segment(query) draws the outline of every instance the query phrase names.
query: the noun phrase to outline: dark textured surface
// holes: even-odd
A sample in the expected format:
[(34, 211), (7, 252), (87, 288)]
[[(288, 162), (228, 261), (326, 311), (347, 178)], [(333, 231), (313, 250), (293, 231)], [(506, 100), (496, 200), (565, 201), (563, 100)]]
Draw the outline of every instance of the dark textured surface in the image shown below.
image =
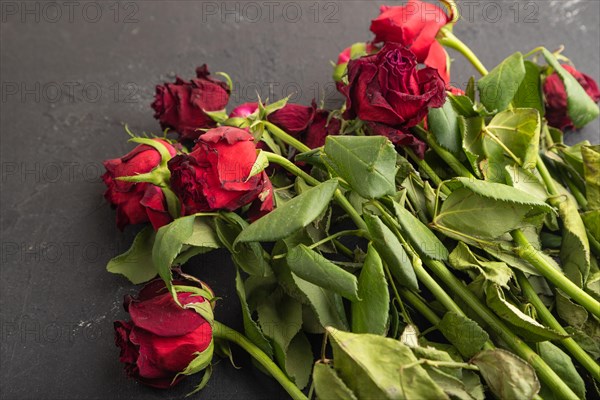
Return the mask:
[[(278, 98), (297, 90), (296, 101), (307, 103), (316, 95), (332, 106), (341, 103), (330, 82), (330, 63), (347, 44), (370, 38), (369, 21), (378, 14), (376, 5), (368, 1), (348, 1), (275, 3), (259, 2), (144, 1), (79, 3), (69, 16), (69, 7), (59, 2), (60, 15), (42, 2), (1, 2), (1, 72), (2, 94), (0, 124), (2, 179), (1, 259), (1, 399), (157, 399), (180, 398), (192, 388), (194, 377), (173, 391), (161, 392), (144, 388), (125, 378), (112, 337), (112, 321), (126, 316), (121, 307), (122, 295), (136, 291), (125, 279), (105, 272), (105, 262), (130, 246), (136, 227), (119, 234), (115, 226), (114, 213), (102, 200), (101, 160), (124, 154), (129, 147), (121, 124), (126, 121), (135, 132), (159, 132), (150, 107), (154, 85), (178, 74), (189, 78), (197, 65), (207, 62), (213, 71), (228, 71), (237, 84), (232, 103), (254, 100), (256, 91), (264, 98)], [(567, 1), (472, 1), (463, 3), (465, 19), (455, 30), (489, 68), (517, 49), (526, 52), (541, 44), (553, 50), (562, 44), (579, 69), (600, 81), (600, 1), (571, 0)], [(219, 361), (211, 381), (199, 398), (279, 398), (284, 394), (274, 382), (251, 367), (243, 354), (236, 352), (236, 361), (244, 367), (237, 372), (227, 361)], [(226, 253), (215, 252), (192, 262), (187, 268), (208, 282), (222, 298), (216, 311), (217, 318), (238, 328), (241, 317), (233, 286), (232, 266)], [(453, 69), (453, 79), (460, 87), (474, 71), (459, 55)], [(587, 138), (598, 143), (599, 125), (597, 120), (581, 132), (569, 136), (570, 143)]]

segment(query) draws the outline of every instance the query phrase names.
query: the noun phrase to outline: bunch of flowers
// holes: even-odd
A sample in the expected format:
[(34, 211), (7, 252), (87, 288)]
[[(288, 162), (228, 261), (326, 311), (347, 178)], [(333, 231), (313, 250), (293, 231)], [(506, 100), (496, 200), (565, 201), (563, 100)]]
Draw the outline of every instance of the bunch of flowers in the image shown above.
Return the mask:
[[(115, 336), (127, 374), (140, 382), (158, 388), (172, 387), (187, 376), (202, 372), (197, 391), (208, 383), (214, 354), (229, 354), (227, 342), (238, 344), (296, 400), (310, 397), (343, 399), (399, 398), (481, 399), (488, 396), (510, 399), (583, 398), (600, 383), (600, 268), (600, 146), (584, 142), (569, 147), (563, 141), (563, 130), (582, 127), (599, 116), (600, 91), (593, 79), (577, 71), (563, 54), (541, 48), (511, 55), (489, 72), (451, 29), (460, 17), (453, 1), (443, 1), (445, 8), (413, 0), (404, 6), (384, 7), (371, 24), (374, 40), (350, 46), (339, 55), (333, 76), (346, 103), (338, 111), (280, 101), (248, 103), (226, 112), (232, 84), (228, 74), (214, 79), (205, 65), (197, 69), (195, 78), (157, 86), (153, 110), (165, 133), (162, 137), (132, 137), (137, 146), (125, 156), (105, 162), (106, 200), (116, 208), (118, 228), (146, 222), (128, 251), (110, 261), (107, 269), (143, 286), (138, 296), (124, 299), (130, 321), (115, 321)], [(189, 259), (220, 247), (229, 251), (236, 269), (235, 284), (243, 317), (244, 333), (236, 332), (216, 320), (218, 301), (210, 287), (182, 270)], [(450, 62), (445, 46), (464, 55), (482, 75), (471, 79), (463, 91), (450, 85)], [(314, 355), (309, 338), (323, 341), (321, 353)]]

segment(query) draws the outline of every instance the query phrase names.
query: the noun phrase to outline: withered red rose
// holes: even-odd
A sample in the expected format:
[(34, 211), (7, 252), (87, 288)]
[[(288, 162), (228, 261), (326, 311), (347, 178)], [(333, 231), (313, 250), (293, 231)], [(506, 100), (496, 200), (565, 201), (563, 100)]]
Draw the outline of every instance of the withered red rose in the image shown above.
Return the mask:
[[(396, 43), (388, 43), (376, 54), (349, 61), (348, 72), (349, 84), (342, 88), (342, 92), (346, 97), (346, 111), (344, 115), (346, 119), (358, 118), (375, 126), (374, 124), (387, 126), (406, 135), (410, 135), (408, 129), (420, 123), (427, 114), (429, 109), (440, 107), (444, 104), (446, 96), (445, 84), (436, 69), (426, 67), (418, 70), (416, 58), (410, 50)], [(372, 129), (373, 133), (390, 130), (378, 128)], [(392, 142), (397, 135), (390, 135)], [(419, 142), (415, 137), (414, 143)]]
[(206, 63), (196, 69), (197, 78), (186, 81), (177, 77), (175, 83), (166, 83), (156, 87), (155, 101), (151, 104), (155, 112), (154, 117), (159, 120), (163, 129), (172, 129), (177, 132), (182, 140), (194, 140), (203, 133), (200, 129), (213, 127), (217, 124), (203, 111), (216, 111), (224, 109), (229, 100), (230, 90), (225, 82), (211, 78)]
[(444, 81), (449, 83), (450, 79), (447, 64), (447, 53), (441, 45), (435, 39), (440, 29), (450, 21), (450, 17), (445, 13), (443, 9), (433, 4), (416, 0), (409, 0), (404, 6), (381, 6), (379, 16), (371, 22), (370, 30), (376, 35), (374, 42), (379, 43), (395, 42), (409, 48), (415, 55), (419, 63), (423, 63), (428, 66), (437, 69)]
[(256, 148), (253, 137), (245, 130), (233, 127), (223, 127), (213, 128), (200, 136), (192, 152), (186, 155), (179, 155), (170, 160), (168, 164), (171, 174), (171, 187), (182, 203), (182, 214), (187, 215), (204, 211), (224, 209), (229, 210), (235, 210), (254, 201), (259, 204), (259, 209), (263, 211), (269, 211), (273, 209), (272, 186), (270, 180), (264, 171), (248, 179), (248, 176), (257, 157)]
[(339, 134), (341, 127), (341, 120), (331, 115), (329, 111), (322, 109), (317, 109), (313, 120), (307, 130), (304, 134), (302, 139), (305, 144), (312, 149), (323, 146), (327, 136)]
[[(574, 126), (568, 115), (567, 108), (567, 94), (563, 83), (558, 74), (555, 72), (546, 78), (543, 87), (546, 105), (546, 118), (550, 126), (560, 129), (572, 129)], [(566, 64), (562, 67), (567, 70), (579, 83), (590, 97), (596, 102), (600, 101), (600, 91), (597, 84), (594, 79), (587, 75), (578, 71), (572, 66)]]
[[(158, 151), (150, 146), (142, 144), (136, 147), (123, 157), (103, 161), (106, 170), (102, 178), (107, 187), (104, 195), (106, 199), (117, 211), (117, 225), (122, 231), (127, 224), (136, 224), (150, 221), (155, 230), (169, 223), (172, 219), (168, 212), (165, 198), (161, 189), (149, 183), (136, 183), (123, 181), (116, 179), (120, 177), (133, 176), (150, 172), (160, 164), (161, 157)], [(160, 139), (154, 139), (164, 145), (172, 156), (176, 154), (175, 148), (165, 141)]]
[[(120, 361), (124, 364), (127, 375), (146, 385), (158, 388), (167, 388), (178, 383), (184, 376), (175, 377), (178, 373), (183, 371), (196, 356), (195, 353), (205, 351), (212, 341), (212, 329), (210, 323), (193, 309), (179, 307), (161, 279), (157, 279), (147, 284), (139, 293), (137, 297), (126, 296), (124, 306), (130, 315), (131, 321), (118, 321), (114, 323), (116, 344), (120, 349)], [(181, 292), (176, 294), (182, 306), (193, 303), (201, 303), (208, 300), (193, 293)], [(175, 283), (195, 286), (194, 282), (184, 281)]]

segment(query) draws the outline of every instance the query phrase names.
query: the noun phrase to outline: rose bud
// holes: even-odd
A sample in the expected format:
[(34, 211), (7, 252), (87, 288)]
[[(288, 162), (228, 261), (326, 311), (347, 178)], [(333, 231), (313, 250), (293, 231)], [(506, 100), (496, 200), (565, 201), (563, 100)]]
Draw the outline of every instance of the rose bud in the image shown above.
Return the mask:
[(330, 135), (335, 135), (339, 134), (341, 127), (341, 122), (337, 117), (330, 116), (330, 112), (322, 109), (317, 109), (313, 120), (305, 134), (303, 136), (303, 142), (312, 149), (323, 146), (325, 143), (326, 137)]
[(233, 211), (258, 199), (262, 203), (260, 209), (267, 211), (272, 210), (273, 206), (271, 183), (265, 171), (248, 178), (257, 156), (256, 148), (253, 136), (245, 130), (233, 127), (224, 126), (212, 129), (200, 136), (196, 145), (190, 154), (177, 156), (170, 160), (168, 164), (171, 174), (171, 187), (182, 203), (182, 214), (187, 215), (199, 212), (224, 209)]
[[(546, 105), (546, 118), (550, 126), (563, 130), (575, 128), (568, 115), (567, 108), (567, 96), (564, 85), (557, 73), (553, 72), (544, 82), (543, 89)], [(596, 82), (589, 76), (578, 71), (572, 66), (566, 64), (561, 66), (576, 79), (590, 97), (596, 102), (600, 101), (600, 91)]]
[(229, 115), (230, 118), (246, 118), (254, 113), (258, 110), (258, 103), (254, 102), (248, 102), (242, 104), (234, 109)]
[[(120, 360), (125, 366), (126, 374), (143, 384), (158, 388), (168, 388), (180, 382), (184, 376), (198, 372), (207, 367), (212, 358), (213, 347), (212, 324), (212, 292), (205, 285), (192, 281), (173, 281), (177, 285), (184, 285), (188, 291), (176, 292), (180, 305), (177, 304), (161, 279), (156, 279), (147, 284), (139, 293), (137, 297), (125, 296), (124, 308), (130, 315), (131, 321), (118, 321), (114, 323), (116, 344), (120, 349)], [(193, 365), (189, 364), (197, 358), (205, 362)]]
[[(156, 230), (171, 221), (171, 217), (168, 212), (165, 198), (161, 189), (149, 183), (143, 182), (130, 182), (116, 179), (122, 177), (130, 177), (151, 172), (161, 163), (161, 156), (158, 150), (149, 145), (140, 144), (123, 157), (107, 160), (103, 163), (106, 170), (102, 177), (107, 189), (104, 195), (106, 199), (117, 211), (117, 225), (122, 231), (127, 224), (136, 224), (150, 221)], [(175, 148), (163, 139), (152, 139), (161, 143), (172, 157), (176, 154)]]
[(309, 125), (312, 121), (315, 115), (315, 106), (304, 106), (290, 103), (268, 115), (267, 120), (276, 125), (286, 132), (293, 136), (297, 137), (308, 128)]
[(449, 75), (447, 65), (447, 53), (441, 45), (435, 39), (440, 29), (452, 19), (439, 7), (433, 4), (416, 0), (409, 0), (404, 6), (381, 6), (379, 16), (371, 22), (370, 30), (376, 35), (374, 42), (396, 42), (408, 47), (415, 55), (419, 63), (423, 63), (429, 67), (436, 68), (445, 82), (449, 82)]
[[(306, 130), (314, 117), (315, 111), (315, 107), (305, 106), (290, 103), (285, 105), (281, 108), (272, 112), (266, 116), (267, 121), (271, 122), (286, 132), (296, 137)], [(258, 103), (244, 103), (233, 110), (228, 117), (232, 118), (246, 118), (258, 110)]]
[(155, 112), (154, 117), (159, 120), (163, 129), (169, 128), (175, 130), (180, 136), (180, 140), (194, 140), (202, 133), (201, 129), (217, 126), (215, 121), (203, 111), (218, 111), (224, 109), (229, 100), (230, 90), (227, 83), (211, 78), (206, 63), (196, 69), (197, 78), (187, 81), (177, 77), (175, 83), (166, 83), (156, 87), (155, 101), (151, 104)]
[[(388, 43), (376, 54), (349, 61), (348, 72), (349, 84), (342, 88), (342, 92), (346, 97), (346, 110), (343, 118), (350, 119), (358, 118), (364, 121), (374, 123), (373, 133), (389, 132), (389, 129), (382, 129), (374, 124), (382, 125), (402, 131), (404, 135), (410, 135), (408, 129), (420, 123), (427, 114), (429, 108), (441, 107), (446, 99), (445, 84), (436, 69), (427, 67), (417, 70), (417, 61), (411, 51), (395, 43)], [(394, 141), (399, 135), (390, 135), (390, 140)]]

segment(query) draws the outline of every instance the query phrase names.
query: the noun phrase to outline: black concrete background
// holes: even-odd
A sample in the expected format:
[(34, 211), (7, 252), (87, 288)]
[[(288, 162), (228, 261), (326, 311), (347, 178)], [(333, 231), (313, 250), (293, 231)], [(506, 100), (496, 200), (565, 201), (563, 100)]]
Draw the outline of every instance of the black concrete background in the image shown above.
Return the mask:
[[(2, 399), (157, 399), (180, 398), (192, 388), (194, 377), (172, 391), (149, 390), (125, 378), (113, 341), (112, 321), (126, 316), (121, 307), (122, 296), (137, 290), (124, 279), (105, 272), (106, 261), (128, 248), (138, 228), (128, 228), (123, 234), (116, 230), (114, 213), (102, 199), (101, 161), (124, 154), (129, 148), (122, 125), (126, 121), (134, 132), (160, 132), (150, 109), (154, 85), (179, 75), (190, 78), (196, 66), (207, 62), (212, 71), (227, 71), (236, 83), (232, 104), (254, 100), (257, 90), (263, 98), (279, 98), (295, 91), (295, 100), (307, 104), (314, 96), (334, 107), (342, 102), (330, 82), (330, 63), (347, 44), (371, 38), (368, 22), (378, 14), (377, 4), (369, 1), (295, 1), (291, 2), (189, 1), (86, 1), (85, 2), (1, 1), (1, 181), (1, 372), (0, 393)], [(522, 1), (463, 1), (463, 20), (454, 31), (491, 67), (516, 50), (526, 52), (541, 44), (554, 50), (562, 44), (577, 66), (600, 82), (600, 2), (594, 0)], [(237, 371), (226, 361), (219, 362), (208, 386), (198, 398), (280, 398), (284, 394), (274, 382), (251, 367), (243, 354), (236, 352), (236, 360), (243, 368)], [(233, 288), (232, 266), (226, 253), (216, 252), (194, 261), (187, 269), (209, 282), (222, 298), (216, 311), (217, 318), (239, 328), (240, 312)], [(453, 67), (453, 81), (462, 87), (474, 70), (459, 55)], [(586, 138), (598, 143), (599, 125), (597, 121), (567, 139), (572, 143)]]

